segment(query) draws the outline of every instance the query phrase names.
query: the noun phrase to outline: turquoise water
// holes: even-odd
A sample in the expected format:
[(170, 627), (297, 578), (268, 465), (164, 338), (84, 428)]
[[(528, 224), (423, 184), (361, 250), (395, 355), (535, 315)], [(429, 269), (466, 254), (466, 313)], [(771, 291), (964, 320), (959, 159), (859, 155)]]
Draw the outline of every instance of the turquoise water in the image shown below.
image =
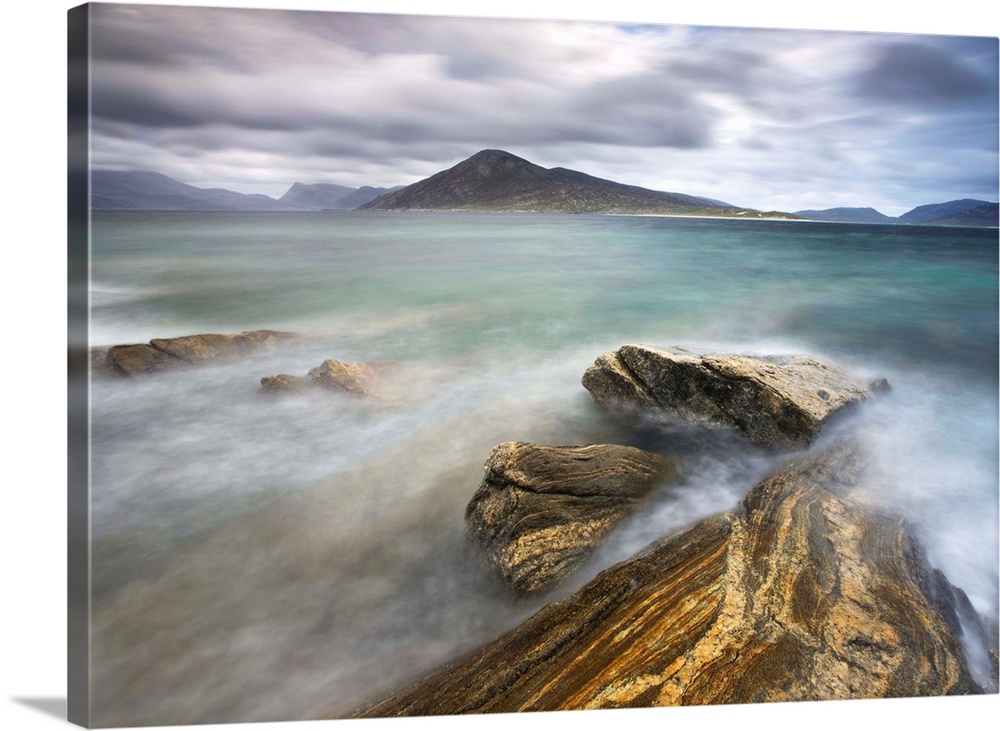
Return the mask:
[[(997, 616), (998, 264), (997, 230), (640, 217), (368, 213), (279, 214), (99, 213), (93, 218), (91, 342), (106, 345), (195, 333), (273, 328), (302, 334), (296, 344), (254, 360), (132, 382), (95, 382), (92, 388), (96, 707), (100, 723), (125, 725), (303, 718), (345, 710), (511, 627), (539, 604), (510, 602), (485, 581), (464, 545), (462, 516), (491, 446), (506, 439), (568, 444), (629, 439), (596, 413), (579, 377), (599, 353), (629, 342), (755, 353), (803, 352), (834, 359), (864, 375), (888, 377), (894, 390), (848, 423), (871, 444), (885, 478), (874, 500), (910, 518), (929, 555), (987, 616)], [(578, 581), (665, 534), (731, 506), (774, 465), (774, 458), (730, 439), (713, 444), (677, 444), (686, 461), (685, 480), (663, 492), (609, 541)], [(389, 399), (259, 399), (255, 392), (262, 375), (304, 372), (327, 358), (393, 363)], [(152, 667), (148, 660), (155, 627), (175, 639)]]

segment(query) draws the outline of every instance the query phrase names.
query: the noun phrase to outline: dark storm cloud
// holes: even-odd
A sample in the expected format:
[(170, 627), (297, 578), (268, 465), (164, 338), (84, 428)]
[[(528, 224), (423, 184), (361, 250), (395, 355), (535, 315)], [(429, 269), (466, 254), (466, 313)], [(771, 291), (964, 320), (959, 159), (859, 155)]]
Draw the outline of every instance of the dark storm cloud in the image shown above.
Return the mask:
[(150, 23), (148, 14), (137, 10), (137, 6), (96, 4), (91, 10), (96, 22), (92, 25), (91, 41), (95, 61), (108, 64), (120, 64), (149, 68), (194, 68), (212, 66), (235, 72), (250, 73), (252, 67), (226, 48), (225, 34), (221, 31), (227, 20), (218, 9), (205, 8), (195, 18), (186, 7), (161, 7), (157, 9), (157, 22)]
[(130, 86), (123, 87), (118, 85), (106, 83), (95, 85), (91, 96), (95, 125), (99, 127), (106, 122), (126, 122), (134, 125), (153, 127), (196, 127), (205, 124), (210, 118), (210, 111), (199, 105), (178, 105), (172, 100), (157, 93), (152, 89), (136, 89)]
[(489, 21), (494, 33), (483, 33), (483, 21), (456, 17), (423, 17), (417, 16), (313, 13), (299, 14), (293, 13), (286, 16), (290, 24), (315, 37), (371, 55), (392, 54), (434, 54), (447, 59), (446, 71), (452, 78), (476, 81), (506, 78), (524, 78), (531, 75), (518, 38), (533, 33), (541, 21), (524, 21), (505, 19), (494, 19)]
[[(669, 74), (654, 72), (636, 75), (596, 84), (582, 92), (572, 101), (569, 111), (574, 118), (584, 120), (585, 125), (602, 129), (602, 133), (617, 144), (650, 147), (698, 148), (710, 145), (710, 133), (715, 114), (706, 106), (698, 102), (687, 88), (673, 83)], [(585, 135), (578, 135), (577, 139), (586, 139)]]
[(757, 71), (768, 66), (762, 54), (741, 50), (723, 50), (709, 58), (696, 60), (680, 59), (669, 64), (666, 71), (671, 74), (691, 82), (742, 94), (753, 93), (756, 84), (755, 75)]
[(879, 102), (895, 102), (912, 103), (928, 106), (936, 106), (980, 98), (988, 94), (991, 88), (989, 80), (982, 74), (955, 59), (943, 51), (928, 45), (916, 43), (886, 45), (879, 50), (873, 64), (860, 75), (857, 82), (857, 94), (869, 100)]

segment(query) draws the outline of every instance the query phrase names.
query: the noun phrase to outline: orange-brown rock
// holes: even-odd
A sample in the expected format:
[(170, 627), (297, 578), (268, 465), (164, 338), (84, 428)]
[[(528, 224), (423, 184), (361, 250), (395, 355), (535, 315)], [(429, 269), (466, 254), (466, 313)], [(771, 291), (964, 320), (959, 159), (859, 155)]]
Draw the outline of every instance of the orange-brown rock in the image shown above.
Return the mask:
[(297, 376), (282, 374), (262, 378), (259, 392), (264, 394), (294, 392), (300, 392), (312, 389), (321, 389), (329, 391), (350, 393), (373, 396), (379, 393), (380, 373), (385, 369), (384, 365), (342, 362), (334, 359), (326, 359), (320, 365), (309, 370), (306, 376)]
[(497, 577), (516, 593), (530, 594), (547, 590), (576, 571), (615, 526), (638, 506), (643, 498), (675, 468), (672, 460), (632, 447), (617, 445), (596, 445), (561, 447), (510, 441), (494, 447), (486, 461), (484, 479), (468, 505), (465, 516), (466, 533)]
[(291, 337), (290, 333), (267, 330), (259, 330), (233, 334), (201, 334), (169, 338), (156, 338), (145, 344), (118, 345), (93, 351), (91, 357), (92, 367), (95, 373), (116, 376), (130, 376), (145, 375), (215, 362), (231, 361), (276, 344)]
[(866, 507), (856, 496), (855, 484), (866, 479), (858, 449), (843, 444), (822, 454), (794, 461), (752, 489), (737, 510), (707, 520), (678, 535), (660, 540), (629, 560), (607, 569), (569, 598), (546, 606), (515, 630), (358, 714), (366, 717), (603, 708), (964, 694), (981, 692), (969, 673), (959, 642), (933, 597), (935, 583), (919, 548), (901, 520)]

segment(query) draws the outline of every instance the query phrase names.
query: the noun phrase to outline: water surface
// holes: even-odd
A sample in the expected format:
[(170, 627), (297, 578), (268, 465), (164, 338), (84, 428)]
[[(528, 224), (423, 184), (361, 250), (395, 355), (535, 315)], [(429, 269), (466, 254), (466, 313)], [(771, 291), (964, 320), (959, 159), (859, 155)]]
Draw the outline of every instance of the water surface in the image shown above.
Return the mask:
[[(513, 602), (486, 579), (463, 541), (463, 514), (491, 446), (506, 440), (575, 444), (638, 439), (597, 413), (579, 378), (600, 353), (631, 341), (717, 352), (806, 353), (835, 360), (863, 375), (888, 377), (893, 391), (859, 412), (844, 426), (868, 440), (883, 478), (875, 500), (910, 518), (930, 557), (987, 617), (997, 614), (997, 231), (974, 229), (608, 216), (364, 213), (281, 214), (97, 213), (93, 219), (91, 321), (93, 344), (144, 342), (155, 337), (268, 328), (297, 332), (302, 337), (280, 350), (235, 363), (129, 381), (96, 381), (92, 386), (95, 706), (99, 725), (275, 720), (341, 713), (514, 626), (543, 602), (572, 591), (572, 584), (534, 602)], [(645, 509), (617, 531), (573, 585), (664, 535), (731, 506), (775, 465), (775, 458), (724, 435), (708, 443), (680, 437), (658, 447), (683, 454), (685, 478), (658, 491)], [(329, 358), (393, 364), (385, 401), (334, 396), (266, 399), (255, 393), (262, 375), (301, 373)]]

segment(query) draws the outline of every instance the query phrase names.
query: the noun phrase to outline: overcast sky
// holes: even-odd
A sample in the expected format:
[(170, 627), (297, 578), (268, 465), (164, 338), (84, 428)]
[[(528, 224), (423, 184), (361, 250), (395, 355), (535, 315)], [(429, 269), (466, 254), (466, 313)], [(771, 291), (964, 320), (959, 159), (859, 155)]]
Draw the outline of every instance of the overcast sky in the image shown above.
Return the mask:
[(415, 182), (486, 148), (502, 148), (546, 167), (564, 166), (626, 183), (720, 199), (765, 211), (868, 205), (894, 216), (918, 205), (967, 197), (998, 200), (998, 59), (996, 38), (569, 21), (522, 20), (99, 4), (93, 7), (92, 53), (93, 167), (154, 170), (199, 187), (218, 187), (279, 197), (293, 182), (388, 186)]

